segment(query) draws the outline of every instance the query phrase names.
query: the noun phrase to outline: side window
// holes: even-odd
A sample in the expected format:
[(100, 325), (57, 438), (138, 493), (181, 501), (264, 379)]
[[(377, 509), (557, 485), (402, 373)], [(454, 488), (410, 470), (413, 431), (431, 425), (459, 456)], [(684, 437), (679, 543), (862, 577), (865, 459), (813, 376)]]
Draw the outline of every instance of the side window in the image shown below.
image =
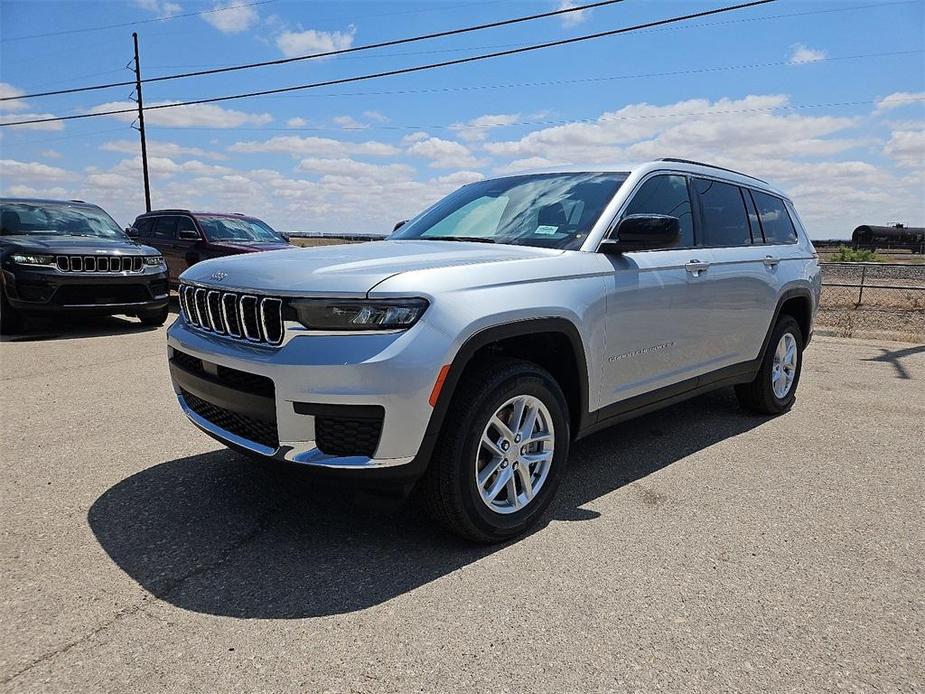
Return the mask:
[(635, 214), (660, 214), (678, 217), (681, 224), (681, 233), (677, 247), (693, 247), (694, 241), (692, 211), (686, 177), (677, 175), (658, 175), (647, 180), (634, 195), (625, 211), (624, 216)]
[(151, 236), (154, 222), (153, 218), (144, 218), (136, 220), (134, 226), (138, 231), (140, 237), (145, 238)]
[(154, 231), (154, 238), (162, 240), (176, 240), (177, 221), (176, 217), (165, 216), (157, 218), (157, 219)]
[(179, 217), (177, 224), (177, 231), (178, 239), (180, 231), (192, 231), (198, 235), (199, 233), (192, 219), (188, 217)]
[(781, 199), (758, 191), (752, 191), (766, 241), (769, 243), (780, 244), (796, 243), (797, 237), (793, 223)]
[(701, 205), (703, 245), (707, 247), (742, 246), (751, 244), (751, 235), (742, 194), (737, 186), (708, 179), (694, 179), (694, 186), (699, 196)]

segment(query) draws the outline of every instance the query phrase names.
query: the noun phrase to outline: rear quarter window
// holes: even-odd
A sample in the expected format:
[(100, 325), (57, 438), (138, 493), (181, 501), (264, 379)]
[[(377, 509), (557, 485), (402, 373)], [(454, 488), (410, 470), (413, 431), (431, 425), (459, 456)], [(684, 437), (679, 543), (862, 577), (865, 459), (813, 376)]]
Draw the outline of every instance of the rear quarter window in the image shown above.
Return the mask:
[(759, 218), (766, 242), (774, 244), (791, 244), (797, 242), (797, 234), (794, 225), (783, 201), (777, 197), (753, 190), (752, 195), (758, 211)]

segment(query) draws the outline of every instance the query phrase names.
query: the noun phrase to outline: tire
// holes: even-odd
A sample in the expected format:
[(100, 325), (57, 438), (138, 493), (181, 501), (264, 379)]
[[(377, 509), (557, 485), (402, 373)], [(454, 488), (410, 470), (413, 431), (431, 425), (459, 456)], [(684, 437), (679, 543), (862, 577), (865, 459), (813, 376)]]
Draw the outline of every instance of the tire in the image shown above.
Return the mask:
[(4, 291), (0, 288), (0, 335), (10, 335), (18, 332), (22, 329), (23, 321), (22, 317), (9, 303)]
[(163, 325), (166, 321), (169, 315), (169, 306), (165, 306), (161, 309), (158, 309), (151, 311), (139, 313), (138, 316), (142, 324), (146, 326), (153, 326), (155, 327)]
[[(453, 398), (420, 490), (430, 515), (450, 531), (466, 539), (481, 543), (501, 542), (522, 534), (539, 520), (553, 498), (568, 457), (570, 436), (568, 410), (563, 392), (553, 377), (545, 370), (530, 362), (505, 358), (481, 359), (468, 367)], [(552, 440), (536, 441), (521, 449), (520, 438), (510, 440), (490, 421), (497, 413), (505, 425), (513, 422), (515, 406), (522, 401), (527, 412), (537, 411), (533, 437), (552, 432)], [(483, 486), (486, 490), (501, 489), (493, 501), (484, 500), (477, 477), (480, 471), (486, 477)], [(483, 431), (496, 443), (493, 453), (482, 441)], [(525, 478), (530, 480), (535, 493), (528, 499)], [(503, 441), (510, 459), (501, 457)]]
[[(781, 315), (772, 332), (757, 375), (752, 382), (735, 386), (735, 392), (740, 405), (746, 409), (765, 414), (776, 415), (788, 411), (794, 403), (802, 367), (804, 339), (799, 325), (791, 315)], [(774, 380), (779, 374), (776, 365), (778, 348), (785, 352), (787, 335), (791, 339), (795, 356), (795, 362), (790, 369), (784, 369), (785, 376), (783, 381), (778, 381), (778, 390), (775, 391)], [(792, 379), (785, 391), (787, 371), (792, 373)]]

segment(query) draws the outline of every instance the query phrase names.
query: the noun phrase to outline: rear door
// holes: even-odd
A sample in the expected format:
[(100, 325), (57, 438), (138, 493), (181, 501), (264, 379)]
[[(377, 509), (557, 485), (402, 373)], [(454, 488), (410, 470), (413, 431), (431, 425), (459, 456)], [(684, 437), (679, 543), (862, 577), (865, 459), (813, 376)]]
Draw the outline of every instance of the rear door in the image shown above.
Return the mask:
[(151, 244), (161, 251), (168, 266), (169, 280), (174, 283), (185, 267), (183, 260), (178, 256), (177, 239), (177, 217), (168, 215), (158, 217), (154, 227)]
[(764, 242), (749, 190), (732, 183), (715, 179), (696, 177), (693, 182), (702, 234), (701, 242), (711, 255), (711, 265), (705, 274), (707, 291), (707, 311), (702, 314), (706, 353), (711, 354), (710, 365), (712, 370), (752, 360), (758, 356), (773, 315), (779, 288), (777, 265), (766, 257), (771, 255)]

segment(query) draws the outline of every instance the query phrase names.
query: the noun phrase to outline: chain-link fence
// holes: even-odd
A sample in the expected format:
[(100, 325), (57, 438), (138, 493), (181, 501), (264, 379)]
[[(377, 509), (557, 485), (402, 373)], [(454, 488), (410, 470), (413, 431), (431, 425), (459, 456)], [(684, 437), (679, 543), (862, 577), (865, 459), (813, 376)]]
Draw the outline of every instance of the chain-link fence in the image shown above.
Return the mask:
[(925, 265), (915, 265), (872, 263), (822, 263), (822, 294), (817, 324), (822, 328), (843, 336), (876, 336), (919, 341), (925, 340)]

